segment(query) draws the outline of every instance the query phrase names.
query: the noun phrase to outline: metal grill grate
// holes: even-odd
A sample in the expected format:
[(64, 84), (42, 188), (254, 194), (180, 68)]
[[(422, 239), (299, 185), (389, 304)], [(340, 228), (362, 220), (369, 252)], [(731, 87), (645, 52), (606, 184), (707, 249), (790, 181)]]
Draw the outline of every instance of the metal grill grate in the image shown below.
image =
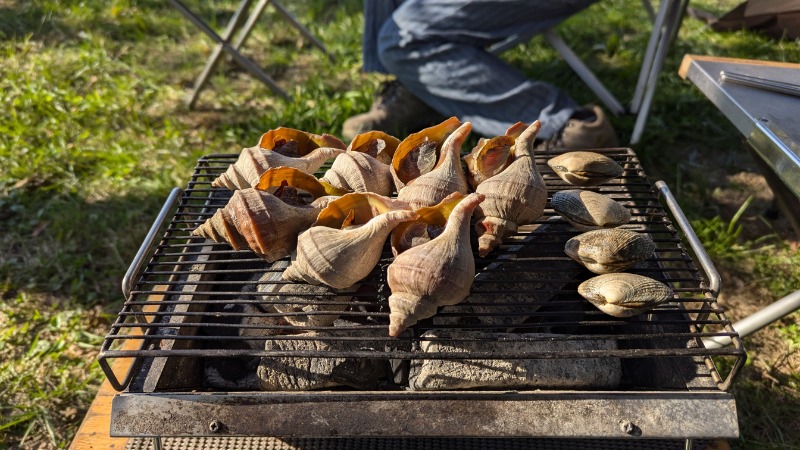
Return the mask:
[[(690, 393), (726, 390), (744, 361), (743, 345), (716, 301), (719, 278), (665, 186), (658, 185), (666, 203), (702, 265), (705, 277), (700, 273), (632, 149), (605, 149), (600, 151), (625, 167), (623, 176), (593, 189), (612, 197), (630, 209), (633, 220), (622, 228), (648, 233), (658, 245), (654, 257), (628, 271), (661, 280), (674, 289), (674, 300), (640, 316), (620, 319), (601, 313), (577, 294), (577, 284), (594, 275), (572, 262), (563, 252), (565, 241), (580, 233), (569, 226), (548, 205), (543, 217), (522, 229), (486, 258), (476, 258), (477, 277), (471, 291), (483, 295), (468, 308), (444, 307), (438, 315), (413, 326), (408, 337), (388, 338), (388, 287), (385, 283), (386, 268), (392, 259), (388, 244), (376, 269), (363, 281), (335, 327), (300, 327), (274, 321), (284, 314), (266, 312), (268, 304), (285, 302), (280, 295), (263, 296), (257, 289), (267, 281), (258, 281), (264, 273), (280, 272), (286, 261), (270, 264), (248, 251), (234, 251), (230, 247), (190, 236), (190, 232), (228, 202), (230, 191), (210, 187), (210, 182), (236, 160), (237, 155), (211, 155), (200, 159), (184, 192), (174, 191), (159, 219), (170, 219), (160, 242), (140, 251), (123, 285), (127, 299), (102, 348), (99, 361), (113, 387), (131, 396), (137, 393), (254, 391), (259, 383), (251, 379), (226, 381), (225, 374), (252, 369), (261, 358), (343, 358), (386, 361), (395, 369), (397, 361), (446, 360), (620, 360), (622, 378), (610, 391), (636, 392), (653, 390)], [(456, 344), (468, 345), (471, 351), (420, 351), (426, 330), (495, 331), (511, 331), (503, 337), (509, 345), (498, 350), (493, 338), (454, 338)], [(265, 343), (310, 338), (296, 334), (309, 329), (318, 332), (315, 340), (328, 343), (359, 342), (355, 345), (309, 350), (265, 350)], [(549, 193), (572, 188), (552, 173), (544, 163), (557, 152), (535, 156)], [(376, 394), (407, 389), (407, 378), (390, 376), (368, 389)], [(731, 336), (734, 346), (706, 350), (701, 339), (713, 336)], [(132, 370), (121, 377), (111, 370), (110, 361), (117, 358), (133, 358)], [(522, 315), (515, 325), (501, 327), (478, 319), (476, 311), (484, 318)], [(434, 393), (440, 398), (468, 398), (469, 392)], [(308, 303), (337, 304), (335, 297), (309, 298)], [(222, 376), (222, 381), (208, 380), (209, 366)], [(588, 347), (581, 342), (613, 342), (612, 346)], [(725, 366), (727, 374), (721, 377), (714, 362)], [(331, 330), (349, 330), (347, 334), (326, 335)], [(515, 345), (534, 341), (542, 345)]]

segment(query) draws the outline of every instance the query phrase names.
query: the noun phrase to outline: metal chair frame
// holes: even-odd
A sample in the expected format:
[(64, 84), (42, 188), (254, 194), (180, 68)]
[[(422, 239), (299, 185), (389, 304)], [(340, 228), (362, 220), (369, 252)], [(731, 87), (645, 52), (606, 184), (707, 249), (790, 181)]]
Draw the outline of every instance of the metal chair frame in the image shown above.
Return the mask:
[[(635, 144), (640, 141), (655, 92), (658, 76), (662, 68), (671, 44), (679, 29), (688, 4), (688, 0), (661, 0), (657, 14), (648, 0), (643, 0), (643, 5), (654, 24), (642, 63), (638, 80), (630, 105), (626, 108), (605, 86), (553, 29), (549, 29), (543, 32), (543, 36), (559, 53), (582, 80), (599, 98), (614, 115), (628, 114), (636, 114), (637, 116), (630, 143)], [(489, 48), (490, 52), (497, 54), (532, 38), (535, 33), (515, 35)]]
[(290, 99), (290, 95), (283, 89), (263, 70), (249, 58), (241, 54), (240, 49), (245, 43), (268, 4), (272, 4), (273, 8), (303, 35), (332, 60), (333, 56), (329, 53), (323, 44), (282, 5), (274, 0), (259, 0), (249, 15), (247, 13), (253, 1), (249, 0), (242, 0), (221, 36), (217, 33), (195, 14), (180, 0), (169, 0), (170, 4), (175, 8), (204, 33), (217, 43), (196, 81), (187, 101), (189, 109), (194, 108), (200, 94), (223, 54), (227, 53), (233, 60), (283, 98)]

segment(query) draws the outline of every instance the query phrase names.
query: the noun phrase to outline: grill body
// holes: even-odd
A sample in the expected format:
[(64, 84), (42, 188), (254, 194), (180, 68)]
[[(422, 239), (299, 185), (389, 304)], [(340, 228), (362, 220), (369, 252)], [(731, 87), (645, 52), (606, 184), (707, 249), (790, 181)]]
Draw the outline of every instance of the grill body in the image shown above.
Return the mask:
[[(160, 217), (167, 223), (158, 243), (144, 246), (126, 277), (126, 301), (106, 339), (98, 360), (119, 395), (113, 400), (111, 434), (115, 436), (250, 436), (382, 438), (458, 437), (508, 439), (524, 437), (630, 439), (738, 438), (735, 401), (726, 391), (745, 359), (743, 345), (716, 301), (719, 279), (666, 187), (660, 186), (663, 199), (650, 183), (632, 149), (597, 149), (625, 167), (624, 176), (590, 189), (610, 196), (631, 210), (633, 219), (624, 228), (649, 234), (657, 245), (655, 256), (627, 271), (664, 281), (676, 292), (674, 300), (636, 317), (618, 319), (601, 313), (577, 294), (577, 284), (594, 275), (574, 263), (562, 252), (565, 241), (581, 232), (572, 229), (548, 206), (542, 219), (522, 229), (486, 258), (476, 258), (477, 277), (472, 289), (494, 302), (477, 304), (487, 316), (525, 314), (509, 330), (509, 344), (534, 340), (533, 345), (500, 347), (479, 338), (464, 342), (470, 352), (421, 352), (427, 330), (495, 331), (499, 328), (456, 308), (420, 322), (400, 339), (375, 332), (387, 329), (389, 289), (384, 280), (392, 255), (387, 246), (377, 267), (359, 288), (343, 317), (350, 336), (324, 337), (331, 327), (312, 328), (327, 343), (357, 340), (360, 344), (347, 350), (275, 350), (263, 343), (296, 339), (301, 327), (262, 321), (277, 316), (262, 309), (266, 303), (282, 301), (279, 295), (266, 298), (258, 292), (260, 274), (281, 271), (253, 254), (189, 236), (192, 230), (226, 204), (231, 192), (210, 187), (210, 182), (236, 160), (236, 155), (211, 155), (200, 159), (185, 190), (175, 194)], [(409, 391), (407, 364), (427, 360), (503, 361), (512, 367), (519, 362), (555, 360), (582, 361), (589, 359), (617, 363), (622, 377), (613, 387), (442, 390)], [(310, 391), (260, 391), (251, 375), (262, 358), (344, 358), (356, 364), (379, 360), (389, 372), (365, 389), (354, 389), (346, 379), (341, 387)], [(553, 174), (544, 163), (558, 153), (535, 155), (549, 193), (572, 188)], [(702, 339), (715, 336), (731, 336), (733, 347), (706, 350)], [(109, 362), (118, 358), (132, 359), (131, 369), (125, 374), (114, 373)], [(614, 345), (588, 350), (579, 343), (591, 340), (610, 341)], [(233, 376), (212, 382), (208, 378), (209, 370)], [(536, 305), (531, 310), (519, 312), (519, 305)]]

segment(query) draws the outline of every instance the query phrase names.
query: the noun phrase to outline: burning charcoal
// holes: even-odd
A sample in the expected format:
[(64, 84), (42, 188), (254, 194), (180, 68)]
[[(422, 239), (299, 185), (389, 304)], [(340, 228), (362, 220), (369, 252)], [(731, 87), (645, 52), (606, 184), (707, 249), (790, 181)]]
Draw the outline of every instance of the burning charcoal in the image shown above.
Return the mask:
[(525, 334), (491, 333), (450, 330), (432, 330), (423, 334), (422, 338), (434, 338), (421, 341), (421, 350), (426, 353), (454, 352), (459, 353), (470, 352), (496, 354), (498, 359), (446, 359), (412, 360), (409, 379), (410, 388), (416, 390), (437, 390), (483, 388), (519, 389), (526, 388), (617, 388), (621, 379), (621, 364), (619, 358), (595, 358), (502, 359), (503, 354), (511, 354), (547, 352), (590, 352), (616, 350), (616, 341), (609, 339), (563, 340), (569, 336), (563, 335), (529, 333)]
[(558, 233), (568, 233), (572, 231), (570, 226), (552, 219), (552, 223), (544, 223), (517, 244), (498, 252), (497, 261), (489, 264), (476, 275), (470, 294), (465, 300), (456, 305), (443, 307), (440, 312), (450, 314), (433, 317), (433, 325), (468, 325), (467, 320), (478, 321), (482, 324), (494, 326), (505, 331), (523, 323), (569, 281), (580, 274), (580, 267), (566, 258), (531, 261), (515, 261), (515, 258), (529, 258), (534, 248), (540, 253), (543, 245), (554, 244), (554, 250), (563, 246), (563, 236)]
[[(387, 365), (385, 360), (355, 357), (281, 356), (273, 357), (269, 356), (261, 358), (257, 373), (263, 390), (306, 390), (326, 388), (343, 385), (359, 389), (376, 389), (379, 379), (387, 374)], [(382, 351), (385, 345), (381, 342), (369, 340), (375, 338), (384, 338), (385, 329), (362, 330), (342, 330), (319, 332), (310, 332), (292, 336), (292, 339), (266, 341), (265, 351), (302, 352), (333, 352)], [(349, 337), (362, 337), (357, 340), (335, 340)]]

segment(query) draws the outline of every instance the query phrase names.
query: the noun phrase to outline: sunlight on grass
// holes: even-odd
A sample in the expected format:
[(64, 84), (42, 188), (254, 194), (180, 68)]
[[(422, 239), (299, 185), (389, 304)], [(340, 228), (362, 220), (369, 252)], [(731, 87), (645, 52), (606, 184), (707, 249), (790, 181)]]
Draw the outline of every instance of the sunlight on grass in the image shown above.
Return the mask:
[[(368, 109), (383, 77), (361, 72), (361, 0), (283, 2), (329, 48), (335, 63), (308, 43), (269, 6), (243, 50), (294, 97), (285, 102), (224, 57), (192, 112), (185, 107), (186, 96), (214, 44), (165, 2), (152, 0), (8, 0), (0, 3), (0, 100), (6, 107), (0, 109), (0, 343), (0, 441), (9, 445), (67, 447), (103, 376), (95, 361), (100, 342), (122, 300), (118, 284), (172, 186), (184, 186), (198, 157), (206, 154), (235, 152), (254, 143), (262, 133), (278, 125), (339, 135), (345, 118)], [(675, 189), (691, 222), (714, 258), (739, 267), (776, 298), (800, 287), (800, 255), (774, 237), (745, 241), (741, 234), (741, 216), (750, 214), (746, 203), (735, 217), (722, 217), (707, 193), (706, 168), (685, 157), (691, 153), (742, 151), (736, 129), (694, 87), (675, 76), (681, 57), (688, 53), (800, 62), (800, 44), (774, 40), (749, 32), (717, 33), (696, 20), (686, 19), (662, 72), (646, 132), (635, 149), (652, 179), (666, 179)], [(651, 28), (639, 0), (611, 0), (598, 3), (558, 27), (561, 35), (621, 100), (629, 100)], [(736, 398), (745, 409), (743, 417), (757, 425), (743, 427), (744, 442), (776, 446), (798, 437), (775, 425), (797, 416), (796, 378), (777, 387), (752, 375), (737, 386)], [(535, 38), (501, 55), (528, 75), (558, 84), (581, 104), (598, 101), (543, 38)], [(235, 0), (191, 1), (192, 9), (218, 30), (222, 30), (239, 2)], [(722, 13), (738, 4), (737, 0), (695, 1), (691, 5)], [(622, 143), (629, 139), (633, 116), (613, 118)], [(796, 342), (798, 329), (789, 322), (777, 325), (787, 341)], [(779, 407), (762, 414), (762, 407)]]

